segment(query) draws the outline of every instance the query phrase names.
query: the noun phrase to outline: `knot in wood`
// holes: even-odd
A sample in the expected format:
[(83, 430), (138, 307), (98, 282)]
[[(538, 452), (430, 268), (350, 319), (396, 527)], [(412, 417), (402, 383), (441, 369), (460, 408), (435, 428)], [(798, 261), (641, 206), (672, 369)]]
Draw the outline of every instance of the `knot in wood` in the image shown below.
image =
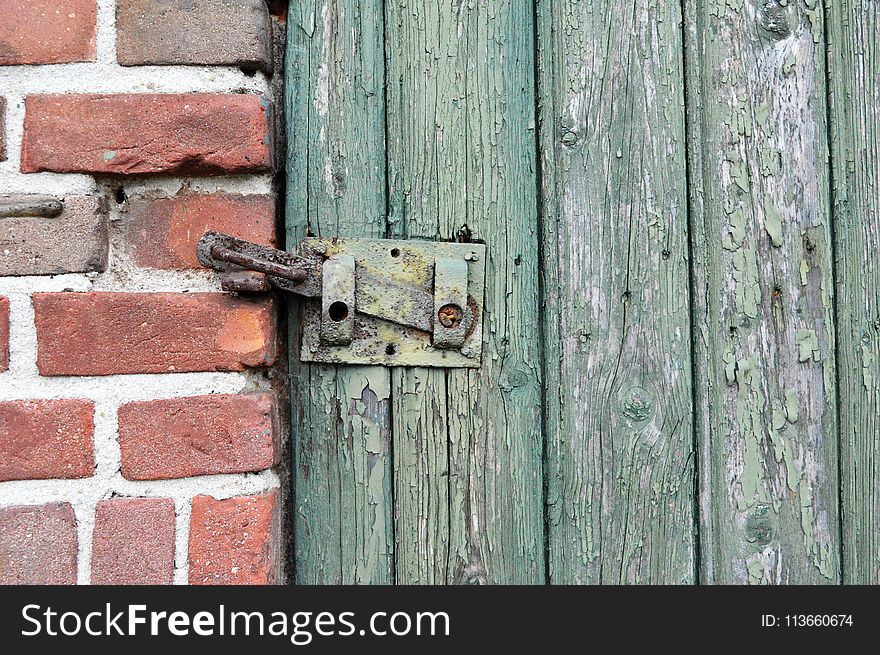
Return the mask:
[(761, 5), (758, 15), (758, 23), (761, 30), (764, 34), (770, 38), (778, 40), (788, 37), (791, 33), (791, 29), (786, 7), (781, 5), (777, 0), (764, 0)]
[(763, 547), (772, 541), (774, 533), (774, 527), (770, 507), (763, 504), (758, 504), (754, 509), (746, 518), (745, 529), (745, 537), (747, 542)]
[(648, 420), (654, 412), (654, 403), (651, 394), (644, 388), (640, 386), (633, 386), (623, 392), (620, 409), (623, 416), (634, 423), (642, 423)]

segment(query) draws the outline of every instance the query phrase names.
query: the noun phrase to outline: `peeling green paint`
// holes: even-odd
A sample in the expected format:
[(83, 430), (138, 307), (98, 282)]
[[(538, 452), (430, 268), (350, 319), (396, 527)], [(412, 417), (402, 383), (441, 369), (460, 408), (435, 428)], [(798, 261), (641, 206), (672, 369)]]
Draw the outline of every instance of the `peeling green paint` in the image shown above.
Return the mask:
[(793, 424), (798, 422), (799, 416), (799, 402), (796, 390), (791, 389), (785, 391), (784, 397), (785, 397), (784, 411), (786, 419), (788, 422)]
[(728, 234), (729, 239), (726, 239), (723, 246), (725, 249), (733, 251), (742, 246), (746, 233), (747, 219), (742, 208), (738, 208), (729, 213), (730, 230)]
[(736, 371), (737, 367), (735, 354), (731, 351), (726, 351), (723, 356), (725, 375), (726, 380), (728, 385), (733, 385), (736, 380)]
[(737, 361), (736, 378), (738, 390), (736, 404), (736, 423), (744, 439), (742, 470), (738, 479), (741, 493), (738, 499), (738, 508), (742, 511), (755, 507), (759, 503), (766, 504), (771, 501), (765, 489), (762, 447), (764, 430), (763, 425), (764, 400), (761, 394), (761, 375), (757, 368), (757, 358), (753, 356)]
[(796, 334), (796, 341), (798, 348), (798, 362), (805, 362), (810, 360), (819, 361), (820, 357), (818, 338), (816, 331), (811, 329), (799, 329)]
[[(468, 234), (489, 244), (483, 369), (472, 371), (305, 366), (292, 359), (295, 580), (307, 583), (486, 583), (555, 582), (693, 582), (698, 565), (702, 581), (763, 584), (838, 582), (836, 371), (825, 115), (823, 5), (816, 0), (789, 2), (781, 15), (749, 0), (684, 1), (684, 35), (680, 2), (654, 0), (637, 12), (618, 3), (556, 0), (444, 4), (372, 1), (353, 4), (307, 0), (289, 14), (288, 120), (288, 243), (306, 234), (441, 239)], [(870, 80), (859, 79), (852, 37), (839, 37), (832, 58), (832, 101), (843, 117), (834, 122), (840, 276), (841, 312), (842, 385), (861, 406), (843, 408), (844, 496), (865, 554), (845, 543), (845, 557), (862, 580), (878, 578), (876, 518), (865, 505), (876, 491), (860, 488), (858, 480), (880, 477), (870, 447), (880, 400), (878, 299), (864, 290), (880, 288), (871, 258), (880, 248), (877, 199), (865, 192), (877, 177), (871, 136), (849, 134), (853, 99), (874, 93)], [(879, 22), (874, 4), (844, 0), (829, 9), (833, 31), (848, 33)], [(700, 503), (694, 503), (696, 458), (701, 470)], [(696, 562), (697, 511), (704, 558)], [(540, 221), (535, 183), (543, 184)]]
[(761, 290), (758, 279), (757, 253), (753, 248), (743, 247), (733, 253), (733, 276), (736, 287), (736, 297), (737, 307), (741, 313), (750, 318), (758, 318), (759, 314), (758, 306), (762, 298)]
[[(540, 164), (542, 187), (543, 298), (546, 375), (548, 550), (550, 582), (565, 584), (693, 583), (696, 554), (688, 280), (688, 242), (681, 18), (681, 3), (671, 0), (656, 0), (639, 8), (611, 1), (548, 0), (537, 3)], [(746, 235), (734, 217), (716, 232), (736, 248)], [(726, 145), (731, 175), (737, 175), (737, 147)], [(585, 339), (581, 326), (590, 326)]]
[[(456, 241), (463, 232), (488, 245), (482, 368), (471, 370), (398, 369), (393, 373), (395, 450), (398, 556), (397, 581), (402, 583), (529, 584), (544, 582), (546, 569), (543, 532), (541, 391), (542, 385), (539, 316), (535, 96), (534, 6), (527, 0), (487, 0), (477, 3), (414, 3), (403, 0), (389, 0), (385, 3), (386, 23), (389, 237)], [(577, 129), (560, 132), (562, 146), (575, 153), (583, 136)]]
[(767, 575), (763, 562), (760, 555), (754, 555), (748, 559), (747, 565), (748, 577), (748, 583), (751, 585), (768, 585)]
[(863, 343), (860, 346), (862, 356), (861, 363), (863, 385), (865, 390), (872, 392), (876, 391), (877, 387), (878, 375), (877, 357), (871, 346)]
[[(286, 115), (298, 117), (287, 121), (288, 141), (293, 144), (287, 162), (287, 244), (299, 243), (306, 235), (378, 237), (385, 234), (384, 111), (382, 93), (375, 94), (375, 84), (381, 89), (384, 74), (381, 1), (361, 2), (355, 10), (344, 4), (318, 0), (300, 3), (299, 12), (289, 15), (286, 97)], [(306, 365), (299, 362), (299, 319), (293, 302), (290, 323), (291, 410), (294, 459), (294, 581), (301, 584), (386, 584), (394, 581), (394, 558), (389, 373), (383, 368)]]
[(794, 69), (797, 62), (797, 56), (795, 51), (791, 50), (787, 55), (783, 63), (783, 72), (786, 76), (790, 75), (792, 70)]
[[(880, 252), (880, 152), (876, 146), (880, 138), (880, 106), (877, 102), (880, 62), (880, 4), (873, 0), (837, 0), (825, 4), (829, 67), (834, 206), (833, 211), (837, 263), (836, 276), (838, 346), (837, 350), (840, 391), (841, 481), (844, 583), (880, 585), (880, 486), (876, 482), (880, 477), (880, 372), (877, 367), (880, 356), (880, 270), (876, 253)], [(813, 30), (820, 28), (822, 3), (811, 0)]]
[(701, 580), (709, 583), (772, 584), (837, 582), (841, 574), (835, 561), (840, 546), (836, 507), (837, 440), (833, 310), (825, 104), (816, 100), (826, 98), (821, 3), (789, 2), (782, 13), (777, 3), (684, 1), (688, 96), (690, 175), (689, 185), (693, 252), (694, 346), (701, 503)]
[(765, 197), (764, 202), (764, 227), (771, 239), (772, 245), (777, 248), (781, 246), (783, 242), (783, 224), (779, 213), (772, 201), (769, 197)]

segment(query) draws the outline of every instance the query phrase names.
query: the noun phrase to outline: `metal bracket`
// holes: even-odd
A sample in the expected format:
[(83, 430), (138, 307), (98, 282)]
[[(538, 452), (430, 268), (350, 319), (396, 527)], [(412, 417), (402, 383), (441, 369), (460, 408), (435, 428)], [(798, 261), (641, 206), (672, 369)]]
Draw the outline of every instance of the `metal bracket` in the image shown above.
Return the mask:
[(235, 292), (256, 292), (275, 287), (304, 297), (301, 361), (343, 364), (378, 364), (388, 366), (479, 367), (481, 363), (486, 246), (479, 244), (437, 242), (323, 238), (308, 238), (303, 241), (300, 254), (287, 253), (217, 233), (207, 233), (199, 243), (198, 256), (203, 265), (220, 271), (223, 290)]

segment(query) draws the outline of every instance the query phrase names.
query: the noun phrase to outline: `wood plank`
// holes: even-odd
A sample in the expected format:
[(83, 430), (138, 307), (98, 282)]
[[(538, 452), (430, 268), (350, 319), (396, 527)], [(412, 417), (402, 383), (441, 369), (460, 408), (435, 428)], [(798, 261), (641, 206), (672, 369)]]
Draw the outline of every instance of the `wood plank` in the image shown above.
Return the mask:
[(880, 457), (877, 446), (880, 435), (880, 246), (880, 195), (877, 188), (880, 177), (880, 5), (863, 0), (841, 0), (829, 4), (827, 20), (831, 109), (831, 139), (833, 170), (834, 228), (837, 262), (836, 269), (839, 391), (842, 402), (840, 410), (843, 579), (847, 584), (879, 584), (880, 578)]
[(553, 584), (692, 583), (695, 577), (695, 518), (688, 276), (687, 204), (680, 2), (638, 0), (629, 6), (608, 0), (586, 3), (569, 0), (553, 0), (539, 4), (540, 98), (543, 191), (545, 327), (547, 372), (547, 457), (550, 577)]
[[(342, 3), (335, 0), (303, 0), (289, 12), (286, 106), (288, 136), (287, 187), (287, 246), (297, 245), (306, 234), (377, 238), (385, 235), (384, 61), (382, 0)], [(392, 464), (390, 418), (390, 373), (381, 367), (339, 367), (300, 364), (297, 304), (292, 302), (290, 360), (293, 447), (295, 581), (300, 584), (393, 583)]]
[(836, 396), (826, 108), (822, 3), (817, 0), (789, 3), (748, 0), (686, 1), (685, 25), (694, 291), (697, 427), (700, 438), (701, 580), (706, 583), (809, 584), (839, 582)]
[(467, 233), (489, 245), (483, 365), (481, 370), (404, 370), (394, 372), (395, 484), (398, 582), (539, 583), (544, 581), (541, 451), (541, 386), (534, 122), (534, 49), (532, 4), (526, 0), (487, 0), (477, 3), (413, 3), (391, 0), (386, 3), (387, 109), (391, 235), (410, 238), (451, 239)]

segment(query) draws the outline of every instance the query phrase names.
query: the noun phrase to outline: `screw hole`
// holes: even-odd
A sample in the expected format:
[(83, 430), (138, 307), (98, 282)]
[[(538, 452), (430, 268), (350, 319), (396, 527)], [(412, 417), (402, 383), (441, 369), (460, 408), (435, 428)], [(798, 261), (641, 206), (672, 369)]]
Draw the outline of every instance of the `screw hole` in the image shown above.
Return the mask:
[(385, 349), (386, 355), (390, 356), (395, 354), (396, 353), (396, 349), (394, 345), (392, 344), (388, 344)]
[(399, 257), (400, 253), (400, 251), (398, 248), (395, 248), (391, 249), (390, 253), (392, 257)]
[(347, 304), (341, 301), (333, 302), (328, 309), (328, 313), (331, 320), (335, 322), (340, 322), (347, 318), (349, 312)]

